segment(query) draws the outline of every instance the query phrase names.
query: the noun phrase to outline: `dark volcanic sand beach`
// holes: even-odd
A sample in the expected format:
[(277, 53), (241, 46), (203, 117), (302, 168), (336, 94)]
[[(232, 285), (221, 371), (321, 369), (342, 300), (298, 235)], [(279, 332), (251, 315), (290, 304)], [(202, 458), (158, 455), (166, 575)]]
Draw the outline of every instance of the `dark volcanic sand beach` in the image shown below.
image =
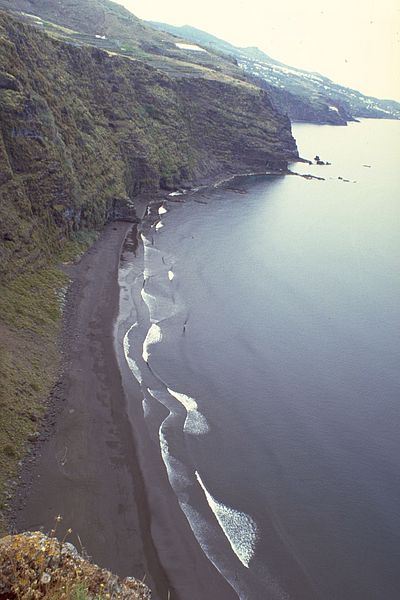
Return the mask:
[[(146, 448), (153, 452), (153, 446), (145, 440), (141, 445), (141, 467), (146, 469), (146, 483), (153, 491), (148, 499), (140, 467), (132, 426), (127, 414), (126, 389), (141, 408), (138, 388), (128, 380), (122, 381), (115, 351), (113, 329), (118, 310), (119, 289), (117, 280), (120, 252), (127, 233), (133, 226), (128, 223), (115, 223), (108, 226), (95, 244), (76, 265), (67, 268), (72, 280), (67, 296), (63, 341), (64, 347), (64, 372), (54, 394), (50, 433), (37, 445), (35, 462), (27, 461), (23, 469), (22, 482), (17, 498), (15, 522), (17, 530), (52, 530), (56, 514), (64, 517), (56, 532), (61, 536), (70, 527), (74, 530), (69, 538), (79, 549), (81, 543), (95, 562), (121, 575), (144, 576), (152, 589), (154, 598), (167, 598), (170, 589), (172, 598), (199, 600), (212, 597), (227, 600), (238, 597), (206, 558), (195, 540), (168, 484), (159, 453), (146, 457)], [(147, 475), (147, 458), (149, 463), (149, 479)], [(159, 546), (163, 565), (159, 559)]]

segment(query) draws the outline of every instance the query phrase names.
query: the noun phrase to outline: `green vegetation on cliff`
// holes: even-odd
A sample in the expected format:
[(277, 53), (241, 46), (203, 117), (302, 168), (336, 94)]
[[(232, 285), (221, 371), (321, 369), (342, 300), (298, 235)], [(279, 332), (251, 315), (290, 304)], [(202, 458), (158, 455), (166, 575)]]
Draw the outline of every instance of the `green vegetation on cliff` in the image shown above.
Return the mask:
[(256, 87), (234, 79), (214, 77), (173, 80), (142, 62), (109, 55), (93, 47), (79, 48), (57, 41), (4, 15), (0, 19), (0, 157), (1, 275), (6, 277), (47, 256), (39, 256), (39, 251), (52, 255), (63, 239), (78, 229), (99, 227), (106, 221), (115, 199), (126, 199), (165, 188), (188, 184), (199, 179), (237, 171), (264, 170), (269, 166), (282, 167), (297, 154), (288, 120), (273, 109), (265, 93)]
[(172, 78), (143, 62), (109, 54), (91, 46), (79, 47), (55, 39), (0, 12), (0, 371), (1, 383), (0, 410), (2, 417), (0, 436), (0, 488), (4, 493), (4, 480), (14, 476), (17, 462), (23, 455), (25, 442), (35, 429), (58, 366), (57, 336), (60, 324), (60, 291), (67, 282), (55, 265), (76, 240), (100, 228), (112, 217), (115, 204), (134, 203), (136, 197), (154, 193), (231, 173), (283, 168), (298, 155), (288, 119), (278, 114), (263, 91), (252, 85), (204, 67), (198, 68), (196, 77)]
[(24, 456), (26, 440), (30, 438), (34, 441), (34, 435), (38, 422), (43, 415), (45, 408), (44, 400), (48, 395), (56, 376), (59, 363), (57, 340), (60, 318), (60, 302), (56, 294), (56, 290), (62, 290), (66, 283), (66, 278), (55, 268), (47, 267), (34, 272), (19, 275), (6, 284), (0, 284), (0, 412), (1, 416), (0, 431), (0, 531), (4, 528), (3, 515), (14, 488), (6, 486), (6, 482), (15, 476), (16, 463)]
[(73, 260), (94, 240), (93, 232), (82, 233), (65, 242), (61, 253), (55, 254), (51, 261), (36, 268), (27, 266), (24, 272), (15, 275), (6, 281), (0, 281), (0, 468), (0, 532), (5, 529), (5, 516), (14, 487), (11, 483), (15, 476), (17, 463), (22, 459), (25, 453), (27, 439), (34, 443), (37, 438), (36, 429), (46, 410), (46, 400), (57, 377), (60, 359), (59, 338), (62, 308), (68, 279), (56, 265), (58, 260)]

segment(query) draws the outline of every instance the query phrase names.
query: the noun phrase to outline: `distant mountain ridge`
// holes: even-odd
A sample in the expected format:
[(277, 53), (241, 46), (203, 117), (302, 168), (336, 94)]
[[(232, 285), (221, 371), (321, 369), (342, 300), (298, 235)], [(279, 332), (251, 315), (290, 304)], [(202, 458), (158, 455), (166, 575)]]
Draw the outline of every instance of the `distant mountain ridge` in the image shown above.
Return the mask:
[(234, 59), (250, 80), (267, 90), (276, 107), (294, 120), (340, 124), (363, 117), (400, 119), (400, 103), (393, 100), (384, 100), (364, 95), (357, 91), (335, 83), (325, 76), (286, 65), (272, 58), (256, 47), (241, 48), (189, 25), (180, 27), (152, 21), (148, 23), (156, 29), (190, 40), (212, 50), (224, 53)]
[(108, 0), (0, 0), (0, 7), (10, 12), (17, 17), (45, 31), (54, 37), (79, 46), (95, 46), (114, 54), (119, 54), (141, 60), (174, 78), (202, 78), (221, 79), (225, 77), (248, 81), (266, 91), (276, 109), (295, 121), (343, 125), (362, 117), (400, 119), (400, 103), (390, 100), (380, 100), (336, 84), (324, 76), (288, 66), (271, 57), (256, 47), (240, 48), (215, 36), (191, 26), (178, 27), (163, 23), (142, 21), (120, 5)]
[(239, 48), (224, 40), (191, 26), (178, 27), (163, 23), (142, 21), (120, 5), (109, 0), (0, 0), (0, 7), (57, 38), (79, 46), (95, 46), (110, 52), (141, 60), (174, 78), (206, 78), (219, 79), (226, 77), (248, 81), (265, 90), (277, 110), (288, 116), (291, 120), (342, 125), (362, 117), (400, 119), (400, 103), (390, 100), (380, 100), (337, 84), (322, 75), (291, 67), (271, 57), (256, 47)]
[(243, 74), (236, 64), (235, 60), (226, 55), (222, 57), (216, 52), (191, 52), (177, 46), (176, 36), (154, 29), (138, 18), (122, 6), (110, 0), (19, 0), (0, 0), (0, 8), (7, 11), (17, 18), (37, 27), (54, 37), (78, 46), (96, 46), (111, 53), (120, 54), (144, 61), (172, 76), (205, 76), (204, 68), (243, 80)]

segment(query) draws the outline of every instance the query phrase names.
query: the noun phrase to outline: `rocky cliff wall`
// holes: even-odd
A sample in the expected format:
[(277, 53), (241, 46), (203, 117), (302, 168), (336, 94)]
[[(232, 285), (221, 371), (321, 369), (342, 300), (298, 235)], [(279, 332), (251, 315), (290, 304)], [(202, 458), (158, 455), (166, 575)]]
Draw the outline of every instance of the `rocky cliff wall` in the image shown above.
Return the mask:
[(142, 62), (114, 56), (92, 47), (80, 48), (58, 41), (0, 12), (0, 276), (7, 278), (31, 265), (45, 261), (73, 231), (102, 226), (117, 202), (130, 201), (140, 194), (151, 194), (162, 188), (168, 189), (224, 173), (258, 171), (271, 167), (283, 168), (297, 154), (288, 119), (278, 114), (263, 91), (251, 85), (225, 77), (173, 80)]

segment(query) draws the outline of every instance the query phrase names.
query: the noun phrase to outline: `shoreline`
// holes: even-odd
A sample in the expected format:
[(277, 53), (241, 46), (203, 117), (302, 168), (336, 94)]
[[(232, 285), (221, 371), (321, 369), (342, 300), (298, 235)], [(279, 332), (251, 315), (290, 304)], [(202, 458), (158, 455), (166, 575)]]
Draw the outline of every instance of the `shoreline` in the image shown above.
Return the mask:
[(170, 583), (171, 600), (203, 600), (208, 597), (214, 597), (220, 600), (237, 600), (238, 597), (231, 586), (208, 559), (197, 540), (170, 484), (164, 462), (160, 454), (159, 440), (151, 437), (144, 417), (142, 405), (143, 393), (127, 363), (123, 345), (123, 339), (127, 331), (136, 321), (136, 311), (130, 297), (132, 282), (132, 275), (129, 268), (133, 259), (137, 265), (138, 274), (142, 272), (140, 265), (140, 258), (134, 254), (134, 241), (128, 241), (122, 255), (128, 268), (124, 274), (124, 268), (120, 269), (121, 302), (119, 316), (115, 325), (115, 346), (127, 403), (128, 414), (131, 424), (138, 454), (139, 463), (142, 467), (146, 497), (151, 516), (151, 532), (160, 560), (168, 576)]
[[(193, 520), (193, 513), (188, 512), (179, 506), (177, 512), (182, 517), (184, 514), (193, 528), (193, 533), (198, 541), (196, 545), (203, 550), (204, 554), (208, 557), (209, 564), (215, 565), (215, 568), (221, 573), (221, 577), (233, 588), (230, 591), (234, 598), (242, 597), (261, 598), (265, 594), (271, 593), (271, 597), (278, 597), (279, 593), (286, 594), (281, 589), (280, 591), (276, 581), (264, 581), (265, 588), (261, 586), (261, 581), (257, 581), (256, 578), (251, 581), (247, 576), (246, 570), (246, 566), (238, 555), (234, 548), (229, 534), (219, 522), (219, 526), (222, 531), (216, 530), (221, 533), (220, 539), (209, 539), (210, 543), (209, 546), (207, 540), (203, 537), (201, 528), (199, 528), (196, 522), (196, 516)], [(271, 550), (274, 556), (269, 558), (268, 564), (273, 570), (282, 568), (282, 563), (284, 563), (285, 583), (290, 592), (301, 594), (301, 597), (317, 598), (317, 594), (308, 580), (307, 573), (303, 572), (301, 561), (294, 557), (290, 548), (283, 537), (280, 536), (279, 531), (275, 531), (275, 525), (273, 515), (268, 515), (269, 533), (271, 543)], [(179, 489), (180, 483), (176, 494), (182, 500), (183, 504), (192, 508), (195, 514), (204, 518), (201, 525), (207, 532), (208, 525), (214, 522), (215, 517), (219, 520), (209, 502), (207, 503), (205, 498), (204, 489), (199, 491), (198, 486), (190, 486), (190, 488), (187, 494), (190, 499), (187, 503), (180, 495)], [(161, 399), (160, 403), (156, 405), (152, 404), (149, 413), (149, 417), (146, 421), (152, 429), (157, 446), (162, 443), (161, 430), (168, 419), (168, 410), (171, 412), (174, 408), (170, 408), (169, 404)], [(128, 373), (128, 378), (135, 383), (136, 387), (140, 387), (136, 382), (136, 377), (138, 377), (141, 386), (146, 397), (148, 398), (154, 394), (149, 390), (155, 389), (159, 389), (156, 383), (154, 388), (152, 386), (153, 380), (146, 378), (144, 368), (145, 368), (138, 356), (133, 353), (130, 355), (137, 364), (132, 367), (132, 371), (128, 368), (124, 360), (125, 369)], [(170, 455), (172, 459), (171, 463), (164, 461), (164, 453), (162, 457), (168, 471), (168, 477), (173, 485), (170, 472), (174, 473), (174, 465), (173, 461), (176, 457), (178, 464), (181, 459), (176, 442), (171, 433), (171, 446), (173, 450)], [(157, 212), (157, 208), (160, 203), (155, 203), (153, 217), (153, 221), (150, 214), (150, 222), (145, 222), (144, 229), (144, 236), (147, 238), (146, 245), (153, 247), (151, 232), (155, 222), (159, 219)], [(140, 299), (140, 291), (142, 284), (140, 280), (136, 287), (136, 299), (139, 315), (143, 315), (140, 307), (142, 303)], [(150, 370), (152, 375), (155, 375), (155, 379), (159, 378), (161, 385), (167, 386), (166, 379), (155, 371), (151, 365)], [(153, 322), (158, 322), (150, 319), (149, 323), (144, 328), (142, 332), (138, 334), (138, 341), (143, 340), (147, 328)], [(196, 190), (193, 190), (192, 193), (188, 192), (186, 196), (187, 200), (195, 201)], [(129, 322), (131, 325), (136, 322), (141, 323), (142, 319), (135, 316), (131, 317)], [(193, 591), (188, 586), (189, 594), (182, 594), (182, 600), (186, 600), (187, 597), (193, 598), (194, 596), (189, 592)], [(206, 590), (209, 591), (199, 598), (199, 600), (207, 597), (213, 597), (212, 590), (210, 595), (210, 590)], [(152, 277), (153, 270), (150, 265), (148, 272), (148, 278)], [(178, 480), (181, 473), (180, 466), (177, 466)], [(154, 243), (157, 250), (163, 254), (163, 250)], [(166, 563), (167, 572), (171, 573), (171, 567)], [(214, 555), (209, 552), (210, 547), (215, 550)], [(246, 585), (251, 586), (251, 593), (246, 589)], [(235, 192), (235, 188), (228, 187), (227, 190)], [(168, 199), (163, 205), (168, 208)], [(138, 352), (138, 347), (137, 343), (133, 346)], [(191, 379), (185, 379), (188, 386)], [(219, 600), (226, 596), (218, 595)], [(163, 405), (168, 408), (164, 413)], [(185, 198), (180, 201), (185, 205)], [(159, 317), (154, 313), (154, 320)], [(189, 471), (193, 472), (189, 466), (188, 473), (190, 478)], [(175, 389), (185, 389), (172, 386)], [(189, 486), (187, 483), (185, 493)], [(209, 511), (210, 507), (214, 517)], [(277, 596), (273, 595), (275, 589)], [(185, 474), (180, 476), (185, 479)], [(173, 230), (169, 230), (173, 236)], [(232, 556), (232, 550), (236, 556)], [(255, 563), (255, 569), (257, 569), (257, 563)], [(149, 316), (151, 317), (151, 306)], [(193, 397), (197, 399), (196, 393)], [(169, 441), (167, 438), (167, 443), (169, 447)], [(156, 547), (160, 548), (158, 542)], [(132, 279), (129, 284), (132, 285)], [(240, 574), (240, 568), (243, 568)], [(178, 577), (179, 571), (176, 572)], [(237, 178), (241, 178), (240, 174)], [(228, 181), (232, 181), (230, 177)], [(149, 405), (145, 404), (145, 408)], [(199, 484), (203, 487), (203, 483)], [(181, 472), (184, 473), (184, 468)], [(228, 503), (227, 506), (232, 506)], [(168, 256), (168, 249), (166, 254)], [(183, 428), (183, 421), (181, 425)], [(172, 202), (176, 201), (171, 199)], [(167, 264), (163, 261), (164, 265)], [(239, 561), (242, 563), (240, 566)]]
[[(54, 526), (56, 516), (60, 514), (64, 520), (57, 526), (57, 535), (62, 538), (70, 527), (74, 531), (67, 537), (78, 549), (82, 548), (98, 564), (122, 576), (133, 576), (146, 582), (152, 589), (154, 598), (167, 598), (169, 585), (151, 537), (143, 535), (143, 529), (150, 527), (141, 474), (136, 455), (135, 443), (126, 414), (126, 403), (113, 343), (113, 325), (117, 316), (119, 293), (117, 277), (121, 250), (128, 232), (133, 228), (132, 223), (116, 222), (106, 226), (98, 239), (77, 264), (64, 268), (72, 280), (67, 293), (62, 332), (63, 370), (53, 392), (47, 418), (38, 441), (22, 466), (11, 519), (12, 527), (19, 531), (41, 529), (48, 533)], [(144, 499), (139, 506), (135, 497)]]
[[(59, 514), (64, 518), (57, 528), (57, 536), (62, 538), (70, 527), (73, 531), (66, 538), (92, 558), (94, 562), (122, 576), (132, 576), (145, 581), (152, 591), (152, 600), (185, 600), (189, 595), (192, 600), (203, 600), (212, 590), (221, 600), (238, 598), (231, 587), (204, 555), (169, 484), (159, 450), (148, 440), (138, 449), (139, 423), (145, 429), (140, 393), (126, 364), (122, 348), (117, 346), (115, 338), (117, 323), (122, 321), (118, 309), (121, 290), (118, 281), (122, 253), (130, 235), (137, 236), (137, 225), (126, 222), (114, 222), (105, 226), (98, 239), (76, 264), (67, 265), (63, 269), (71, 279), (64, 308), (61, 339), (62, 353), (62, 370), (49, 399), (46, 415), (41, 424), (36, 442), (31, 445), (21, 467), (11, 513), (9, 517), (10, 529), (19, 532), (29, 530), (51, 531)], [(149, 204), (163, 202), (166, 198), (156, 197), (148, 201), (141, 199), (138, 204), (139, 217), (143, 217)], [(129, 410), (127, 398), (133, 394), (139, 411)]]
[[(118, 281), (122, 255), (131, 231), (137, 233), (137, 225), (128, 222), (118, 221), (105, 226), (99, 238), (76, 264), (67, 265), (63, 269), (71, 279), (66, 298), (61, 338), (62, 350), (62, 372), (51, 394), (46, 415), (42, 422), (37, 440), (30, 448), (22, 464), (10, 519), (11, 528), (20, 531), (39, 528), (47, 532), (53, 528), (56, 515), (61, 514), (63, 521), (56, 530), (61, 537), (70, 526), (74, 532), (67, 538), (78, 548), (83, 547), (96, 563), (124, 576), (144, 577), (153, 592), (153, 599), (166, 598), (186, 600), (188, 593), (193, 600), (201, 600), (213, 589), (221, 600), (237, 598), (236, 593), (203, 553), (170, 486), (159, 451), (150, 441), (144, 442), (138, 424), (145, 430), (146, 426), (141, 411), (141, 392), (126, 364), (121, 344), (116, 344), (115, 335), (124, 318), (118, 309), (121, 290)], [(239, 177), (286, 175), (286, 171), (280, 172), (234, 174), (205, 182), (181, 195), (187, 197), (222, 185)], [(162, 192), (151, 198), (137, 199), (138, 218), (143, 219), (149, 205), (174, 200)], [(126, 399), (133, 395), (140, 410), (135, 412)], [(197, 591), (193, 587), (196, 581), (200, 585)], [(162, 480), (162, 493), (157, 490)], [(172, 576), (170, 583), (166, 572)]]

